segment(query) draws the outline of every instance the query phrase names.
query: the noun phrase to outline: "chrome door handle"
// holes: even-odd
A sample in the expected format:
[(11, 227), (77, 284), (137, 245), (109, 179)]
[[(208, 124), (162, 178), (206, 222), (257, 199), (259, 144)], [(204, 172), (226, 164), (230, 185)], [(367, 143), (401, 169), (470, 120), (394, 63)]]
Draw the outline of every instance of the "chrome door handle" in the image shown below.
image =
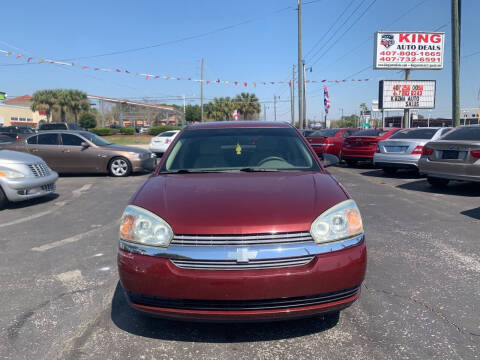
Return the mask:
[(69, 153), (72, 151), (68, 150), (62, 150), (63, 153)]

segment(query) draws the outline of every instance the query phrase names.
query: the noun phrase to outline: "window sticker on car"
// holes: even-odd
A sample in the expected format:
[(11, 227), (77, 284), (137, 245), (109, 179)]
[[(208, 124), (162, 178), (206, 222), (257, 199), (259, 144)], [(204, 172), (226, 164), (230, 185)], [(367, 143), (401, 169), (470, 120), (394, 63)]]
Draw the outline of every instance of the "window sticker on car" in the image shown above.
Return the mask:
[(242, 148), (240, 144), (239, 143), (238, 141), (237, 144), (236, 149), (235, 147), (236, 153), (237, 155), (241, 155), (242, 153)]

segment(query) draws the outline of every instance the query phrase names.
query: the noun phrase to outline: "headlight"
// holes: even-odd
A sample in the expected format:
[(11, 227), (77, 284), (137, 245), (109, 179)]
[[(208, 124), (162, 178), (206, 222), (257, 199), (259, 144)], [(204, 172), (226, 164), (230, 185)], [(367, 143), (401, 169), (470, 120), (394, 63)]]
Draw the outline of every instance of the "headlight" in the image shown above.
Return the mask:
[(128, 153), (132, 155), (133, 155), (140, 159), (142, 159), (143, 155), (143, 153), (131, 152)]
[(11, 179), (22, 178), (26, 176), (22, 173), (14, 170), (4, 169), (0, 168), (0, 177)]
[(310, 232), (316, 243), (322, 243), (335, 241), (361, 234), (363, 231), (363, 225), (360, 213), (355, 201), (351, 200), (347, 200), (334, 206), (315, 219), (311, 226)]
[(128, 205), (121, 219), (120, 232), (120, 239), (127, 241), (152, 246), (167, 247), (173, 237), (173, 232), (168, 223), (156, 215), (146, 210), (136, 206)]

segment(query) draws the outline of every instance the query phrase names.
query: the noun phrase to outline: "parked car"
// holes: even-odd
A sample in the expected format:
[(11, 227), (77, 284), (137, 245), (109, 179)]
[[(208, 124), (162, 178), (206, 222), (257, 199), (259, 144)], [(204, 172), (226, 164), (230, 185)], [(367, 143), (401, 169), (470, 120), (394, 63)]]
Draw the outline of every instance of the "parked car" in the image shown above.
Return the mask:
[(58, 122), (60, 123), (43, 123), (39, 125), (39, 131), (52, 130), (82, 130), (82, 128), (78, 125), (74, 123)]
[(358, 129), (348, 128), (335, 128), (333, 129), (323, 129), (315, 131), (307, 136), (307, 139), (317, 154), (318, 155), (325, 153), (329, 153), (341, 158), (341, 152), (344, 141), (344, 139), (356, 132), (358, 132)]
[(387, 139), (401, 129), (397, 128), (374, 128), (372, 129), (367, 129), (358, 131), (351, 136), (345, 139), (342, 149), (342, 159), (345, 160), (348, 166), (353, 166), (359, 161), (373, 161), (374, 154), (376, 150), (378, 142)]
[(150, 131), (150, 126), (146, 125), (148, 126), (144, 126), (140, 127), (139, 133), (148, 133), (149, 129)]
[(428, 182), (433, 186), (446, 186), (450, 180), (458, 180), (480, 182), (480, 126), (463, 126), (455, 128), (440, 139), (426, 143), (423, 149), (421, 157), (419, 161), (419, 168), (420, 172), (427, 175)]
[(15, 140), (19, 140), (22, 136), (35, 133), (35, 131), (33, 128), (26, 126), (8, 126), (4, 127), (0, 127), (0, 135), (5, 135), (10, 137)]
[(24, 153), (0, 149), (0, 209), (4, 208), (8, 201), (15, 202), (21, 201), (44, 196), (55, 192), (55, 183), (58, 177), (57, 173), (50, 170), (46, 163), (39, 157)]
[(30, 153), (40, 156), (51, 168), (60, 173), (103, 173), (107, 172), (116, 177), (127, 176), (132, 172), (155, 169), (156, 158), (150, 151), (140, 148), (112, 144), (95, 134), (85, 131), (63, 131), (43, 132), (3, 146), (8, 149)]
[(176, 137), (179, 134), (180, 130), (174, 130), (170, 131), (167, 131), (159, 134), (151, 139), (149, 147), (149, 150), (156, 154), (158, 155), (156, 156), (161, 156), (165, 152)]
[(389, 139), (379, 142), (373, 159), (374, 165), (382, 168), (385, 173), (391, 174), (395, 173), (398, 169), (413, 169), (418, 171), (418, 160), (420, 159), (424, 145), (429, 141), (438, 139), (453, 128), (447, 127), (439, 128), (437, 127), (430, 127), (426, 128), (414, 128), (401, 130), (392, 135)]
[[(118, 258), (118, 269), (122, 286), (132, 307), (142, 312), (168, 318), (229, 321), (264, 320), (302, 317), (316, 314), (337, 312), (351, 305), (359, 296), (366, 269), (366, 250), (361, 216), (355, 202), (338, 182), (326, 171), (306, 140), (290, 124), (270, 122), (236, 122), (199, 123), (185, 127), (165, 154), (155, 174), (147, 180), (132, 198), (121, 219)], [(324, 154), (330, 164), (339, 161), (334, 155)]]
[(298, 131), (305, 137), (308, 137), (309, 135), (315, 131), (316, 130), (306, 129), (302, 129)]
[(10, 143), (16, 140), (13, 139), (13, 138), (7, 135), (0, 134), (0, 149), (2, 146), (2, 144)]

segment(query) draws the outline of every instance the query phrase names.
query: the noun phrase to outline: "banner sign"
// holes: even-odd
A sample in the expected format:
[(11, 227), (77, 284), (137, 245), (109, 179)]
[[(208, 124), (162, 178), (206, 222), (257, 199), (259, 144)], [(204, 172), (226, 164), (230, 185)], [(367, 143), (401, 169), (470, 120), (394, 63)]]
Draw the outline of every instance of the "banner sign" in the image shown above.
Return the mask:
[(0, 100), (5, 100), (7, 96), (5, 92), (0, 92)]
[(443, 69), (444, 47), (445, 33), (431, 32), (409, 32), (387, 31), (380, 31), (375, 33), (374, 60), (374, 69), (404, 69), (427, 70), (438, 70)]
[(379, 108), (387, 110), (394, 109), (433, 109), (435, 106), (435, 102), (436, 80), (381, 80), (379, 83)]

